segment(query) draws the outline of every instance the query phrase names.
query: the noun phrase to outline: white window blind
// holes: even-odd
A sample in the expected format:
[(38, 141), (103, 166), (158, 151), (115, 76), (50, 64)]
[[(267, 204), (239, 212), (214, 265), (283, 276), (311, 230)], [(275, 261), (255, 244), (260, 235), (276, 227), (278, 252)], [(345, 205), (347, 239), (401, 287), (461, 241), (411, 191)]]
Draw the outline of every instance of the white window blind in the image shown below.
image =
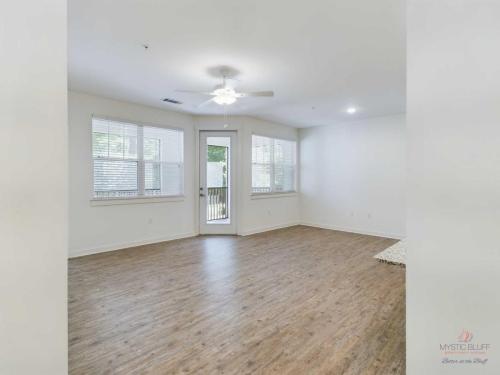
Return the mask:
[(92, 118), (92, 141), (94, 185), (94, 198), (120, 198), (150, 196), (172, 196), (183, 195), (183, 132), (179, 130), (146, 126), (99, 118)]
[(291, 192), (296, 190), (295, 183), (296, 177), (296, 143), (297, 142), (254, 135), (252, 137), (252, 193), (259, 193)]

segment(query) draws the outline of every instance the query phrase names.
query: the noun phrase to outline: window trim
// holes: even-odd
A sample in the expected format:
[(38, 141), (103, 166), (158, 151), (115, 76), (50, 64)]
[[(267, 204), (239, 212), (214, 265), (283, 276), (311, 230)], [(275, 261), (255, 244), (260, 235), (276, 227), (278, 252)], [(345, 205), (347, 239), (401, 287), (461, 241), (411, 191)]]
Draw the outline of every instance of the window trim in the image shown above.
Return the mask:
[(179, 202), (185, 200), (185, 195), (168, 196), (164, 195), (160, 195), (156, 196), (146, 196), (124, 197), (96, 198), (90, 199), (90, 206), (104, 206), (115, 205), (138, 204), (150, 203), (173, 202)]
[[(261, 199), (277, 197), (290, 197), (295, 196), (299, 193), (298, 184), (298, 146), (299, 146), (297, 138), (292, 137), (276, 136), (263, 132), (251, 132), (250, 143), (250, 195), (251, 199)], [(253, 147), (253, 136), (257, 136), (262, 137), (278, 140), (293, 142), (295, 143), (295, 160), (294, 189), (292, 190), (282, 191), (260, 192), (253, 192), (253, 157), (252, 153)], [(271, 168), (271, 178), (273, 178), (274, 168)], [(272, 156), (272, 164), (274, 164), (274, 153)]]
[[(185, 143), (185, 129), (182, 127), (165, 125), (154, 123), (127, 119), (111, 116), (91, 113), (89, 137), (90, 139), (90, 160), (91, 158), (90, 169), (91, 180), (90, 187), (90, 206), (97, 206), (116, 205), (125, 204), (133, 204), (182, 201), (185, 199), (185, 154), (186, 150)], [(144, 168), (142, 168), (142, 176), (139, 176), (141, 169), (139, 165), (144, 164), (144, 160), (139, 159), (139, 155), (143, 153), (142, 149), (139, 145), (139, 139), (143, 138), (139, 133), (142, 135), (143, 127), (153, 127), (163, 129), (179, 131), (183, 132), (182, 155), (182, 190), (181, 194), (173, 195), (157, 195), (151, 196), (141, 195), (126, 197), (95, 197), (94, 184), (94, 168), (93, 145), (93, 130), (92, 128), (94, 119), (119, 122), (137, 126), (138, 130), (138, 157), (137, 161), (138, 165), (138, 191), (140, 191), (140, 187), (145, 183), (143, 176)]]
[(294, 197), (298, 196), (298, 192), (296, 190), (294, 191), (272, 192), (266, 193), (253, 193), (250, 195), (252, 200), (262, 199), (273, 198), (290, 197)]

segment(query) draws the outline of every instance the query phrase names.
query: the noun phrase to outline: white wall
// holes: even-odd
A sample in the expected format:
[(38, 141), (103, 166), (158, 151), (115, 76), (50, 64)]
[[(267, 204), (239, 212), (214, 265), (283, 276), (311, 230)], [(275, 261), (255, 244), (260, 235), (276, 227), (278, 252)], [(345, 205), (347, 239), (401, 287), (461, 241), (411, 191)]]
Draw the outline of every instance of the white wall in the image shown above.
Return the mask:
[[(500, 2), (461, 0), (433, 1), (410, 0), (408, 4), (408, 93), (409, 183), (407, 231), (408, 235), (407, 300), (407, 375), (488, 374), (500, 374), (500, 366), (500, 253), (500, 55), (498, 47)], [(469, 329), (474, 335), (471, 344), (491, 344), (487, 365), (469, 364), (441, 364), (440, 344), (455, 343), (462, 329)], [(469, 359), (474, 355), (456, 355), (451, 357)]]
[[(166, 111), (74, 92), (70, 92), (69, 96), (70, 202), (70, 256), (122, 248), (145, 243), (149, 243), (194, 235), (196, 231), (194, 216), (194, 176), (191, 172), (194, 168), (194, 128), (192, 116), (176, 112)], [(92, 114), (103, 115), (122, 119), (183, 128), (185, 143), (184, 157), (185, 167), (185, 198), (180, 200), (135, 204), (96, 206), (91, 206), (92, 188), (91, 121)]]
[(344, 124), (300, 129), (301, 179), (301, 219), (304, 224), (327, 228), (399, 238), (405, 235), (405, 185), (406, 162), (405, 139), (405, 115), (397, 115), (350, 122)]
[[(299, 194), (289, 194), (269, 196), (265, 198), (251, 196), (251, 140), (252, 134), (256, 134), (294, 140), (298, 140), (298, 129), (245, 116), (231, 117), (225, 122), (224, 117), (214, 116), (198, 116), (195, 118), (197, 130), (237, 130), (240, 148), (239, 153), (239, 202), (238, 213), (239, 219), (238, 234), (246, 235), (267, 230), (294, 225), (300, 223), (299, 210)], [(224, 128), (226, 122), (229, 127)]]
[(0, 2), (0, 158), (2, 165), (0, 182), (0, 374), (33, 375), (61, 375), (67, 373), (67, 141), (66, 0), (21, 0)]
[[(70, 256), (75, 256), (195, 235), (198, 231), (198, 200), (195, 196), (195, 188), (198, 184), (198, 172), (196, 168), (197, 148), (197, 131), (201, 129), (208, 130), (237, 130), (239, 135), (239, 165), (238, 170), (241, 175), (238, 183), (240, 202), (238, 213), (238, 234), (248, 234), (299, 223), (299, 198), (298, 194), (262, 199), (251, 198), (251, 132), (297, 140), (298, 134), (297, 129), (246, 117), (229, 117), (230, 128), (225, 129), (223, 117), (205, 116), (196, 116), (152, 108), (80, 93), (69, 92), (70, 192)], [(185, 128), (185, 199), (175, 201), (135, 204), (93, 206), (90, 201), (92, 193), (91, 134), (91, 114), (110, 116), (122, 119)]]
[[(394, 116), (301, 130), (299, 164), (300, 188), (301, 194), (286, 194), (262, 198), (251, 195), (251, 137), (253, 133), (274, 137), (299, 140), (298, 129), (245, 116), (230, 116), (227, 122), (220, 116), (196, 116), (152, 108), (70, 91), (69, 99), (70, 185), (70, 256), (99, 252), (195, 235), (198, 231), (198, 199), (195, 194), (199, 174), (197, 166), (199, 130), (235, 130), (238, 134), (238, 234), (244, 235), (301, 223), (329, 228), (394, 237), (404, 237), (404, 230), (405, 119), (404, 115)], [(92, 205), (91, 128), (91, 114), (110, 116), (122, 119), (185, 128), (185, 199), (163, 202), (98, 206)]]

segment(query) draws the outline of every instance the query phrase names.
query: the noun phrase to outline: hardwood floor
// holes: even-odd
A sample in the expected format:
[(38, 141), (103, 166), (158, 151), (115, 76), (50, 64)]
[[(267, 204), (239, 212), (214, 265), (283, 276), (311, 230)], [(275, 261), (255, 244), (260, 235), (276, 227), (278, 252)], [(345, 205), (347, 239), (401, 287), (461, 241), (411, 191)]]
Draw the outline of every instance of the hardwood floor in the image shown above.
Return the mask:
[(380, 375), (405, 374), (405, 270), (400, 267), (377, 262), (372, 256), (396, 242), (390, 239), (298, 226), (245, 237), (221, 236), (203, 236), (72, 259), (69, 263), (69, 374), (285, 374)]

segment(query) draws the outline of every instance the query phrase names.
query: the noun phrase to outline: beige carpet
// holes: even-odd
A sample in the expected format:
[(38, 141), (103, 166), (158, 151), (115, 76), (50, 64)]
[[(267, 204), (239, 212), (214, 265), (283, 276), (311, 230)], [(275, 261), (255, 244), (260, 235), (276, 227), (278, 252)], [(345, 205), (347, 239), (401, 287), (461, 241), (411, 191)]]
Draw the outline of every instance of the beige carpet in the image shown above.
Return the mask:
[(404, 266), (406, 265), (406, 249), (405, 242), (406, 241), (402, 240), (374, 256), (374, 258), (387, 263), (396, 264)]

